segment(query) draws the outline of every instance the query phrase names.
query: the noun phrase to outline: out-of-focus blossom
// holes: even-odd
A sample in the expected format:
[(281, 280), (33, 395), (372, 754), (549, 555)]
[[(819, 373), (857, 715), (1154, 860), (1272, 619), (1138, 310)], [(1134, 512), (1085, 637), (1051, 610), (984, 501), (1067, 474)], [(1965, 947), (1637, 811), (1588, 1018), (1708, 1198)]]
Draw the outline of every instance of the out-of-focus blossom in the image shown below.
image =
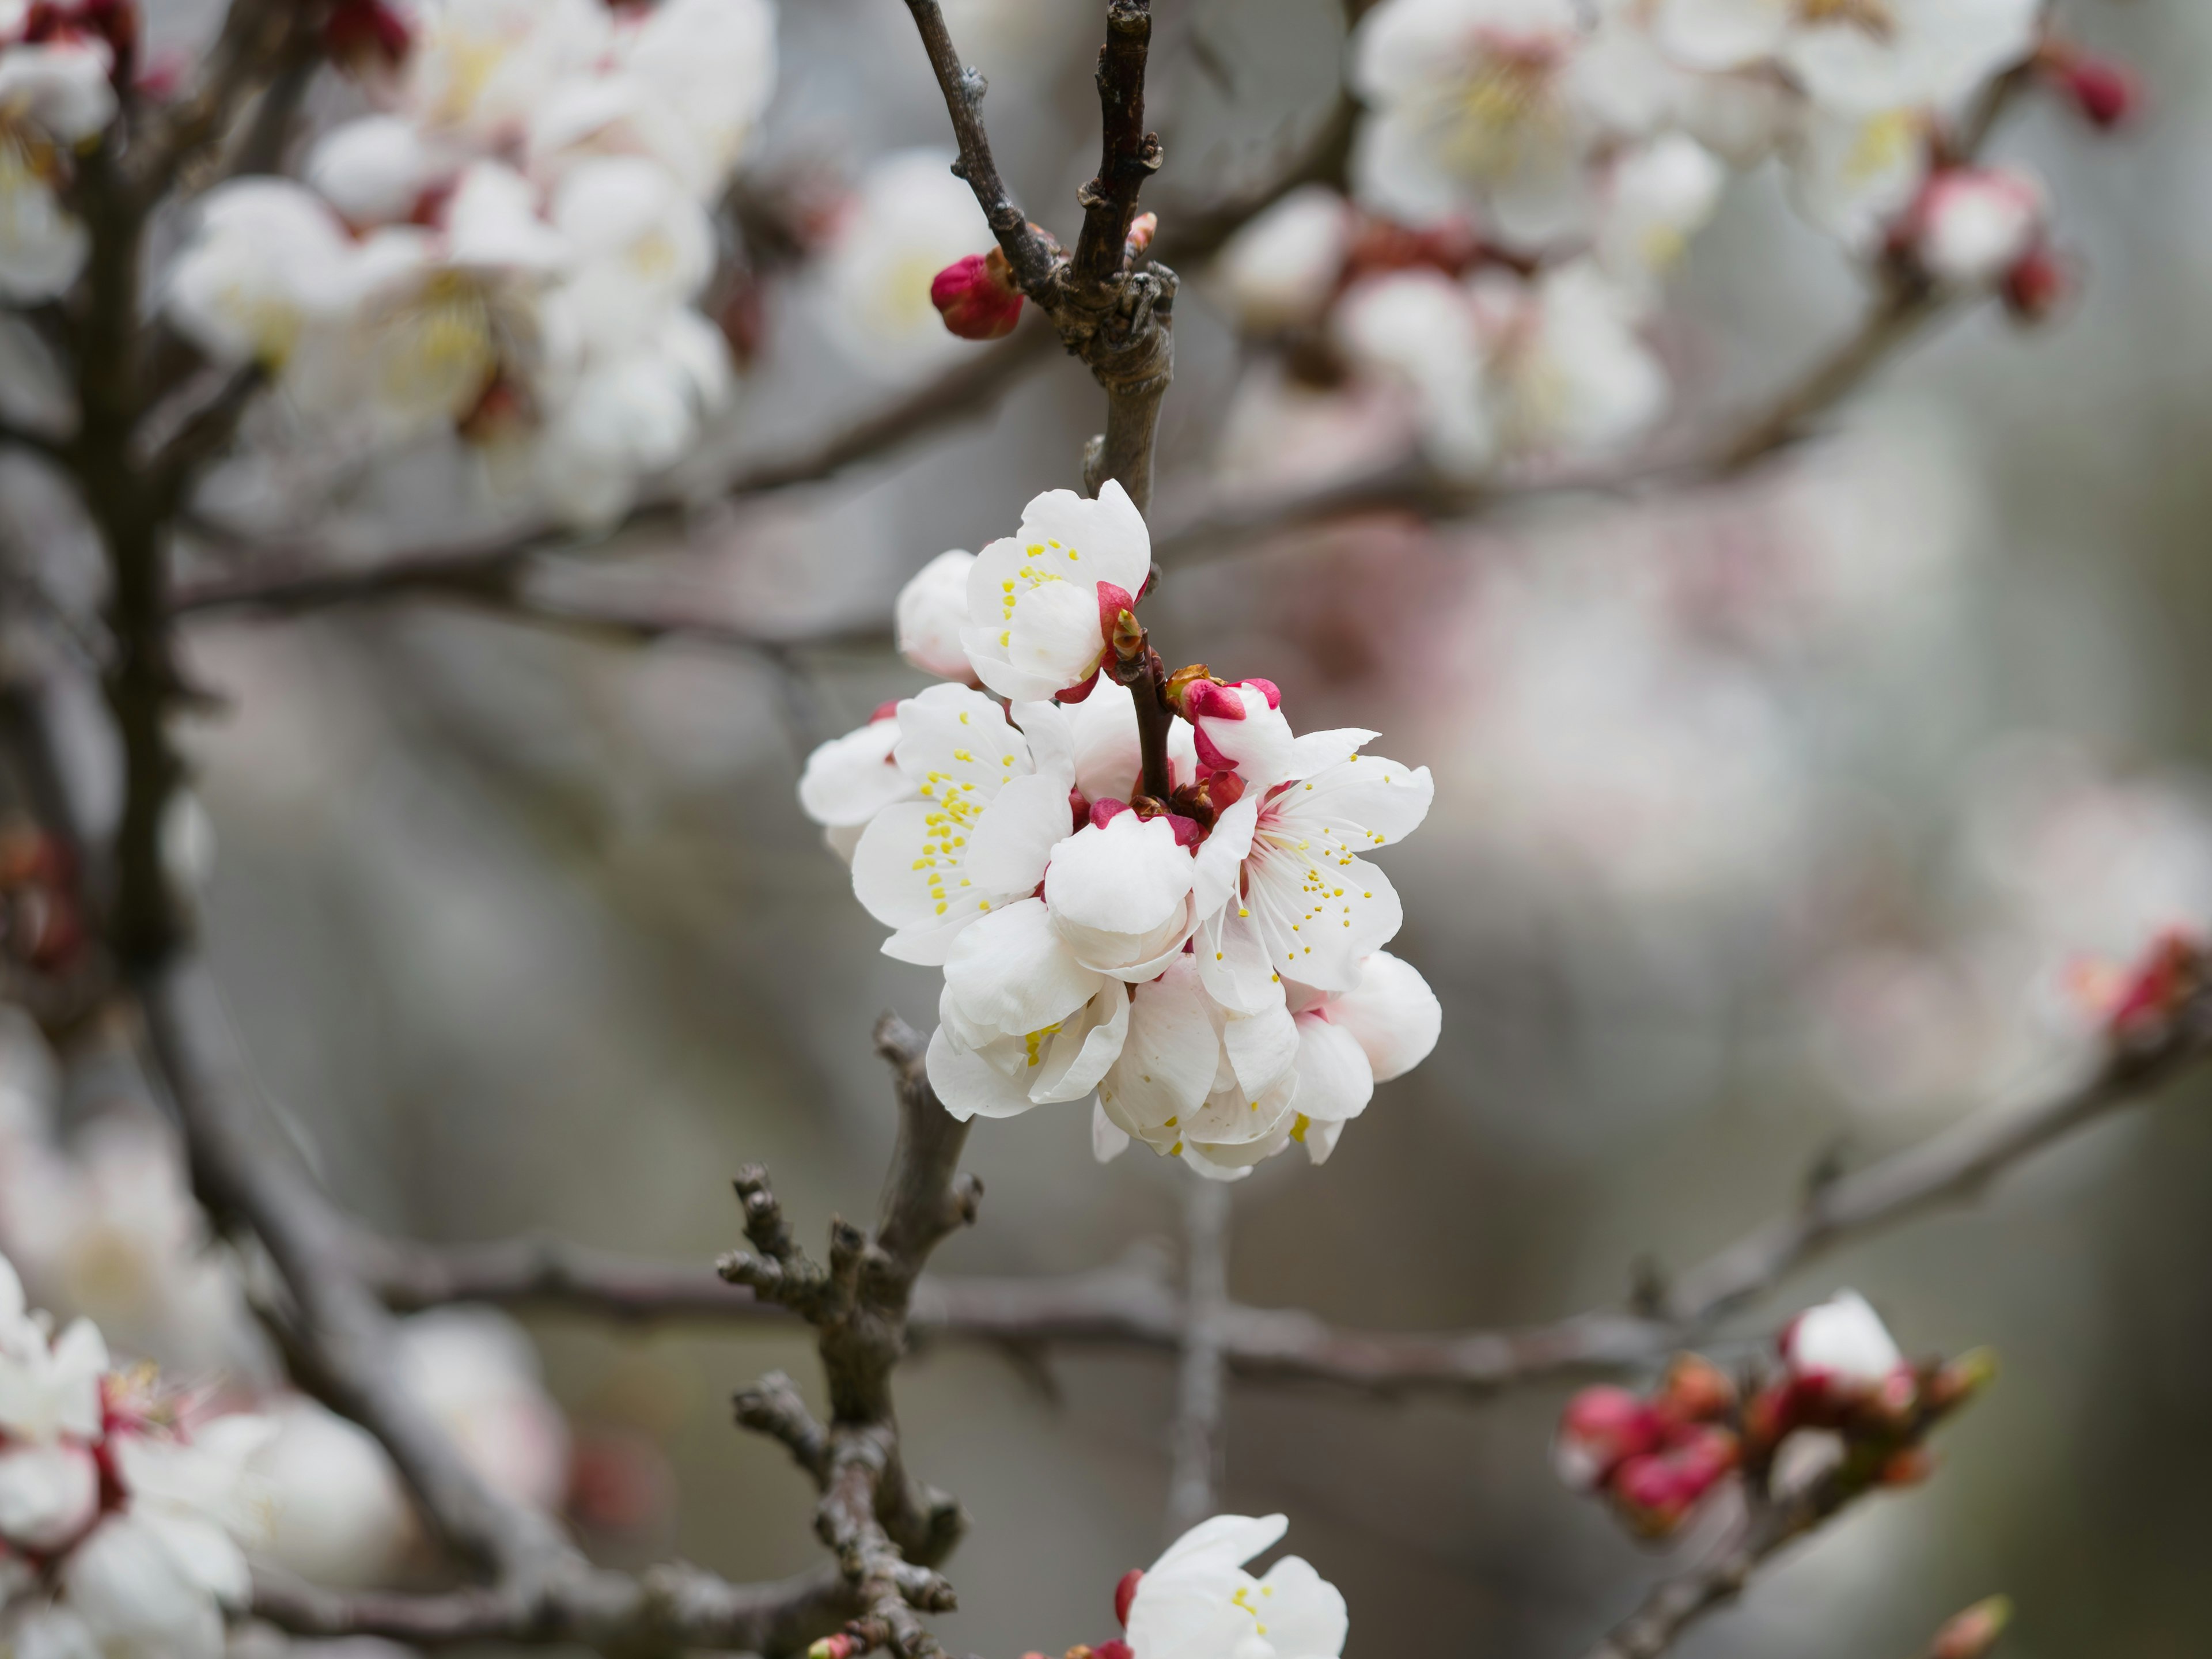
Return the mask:
[(1362, 19), (1352, 41), (1352, 84), (1372, 112), (1358, 135), (1353, 165), (1358, 195), (1377, 211), (1418, 224), (1471, 214), (1483, 230), (1517, 247), (1534, 248), (1588, 231), (1595, 202), (1586, 161), (1604, 131), (1605, 86), (1579, 72), (1583, 21), (1571, 0), (1387, 0)]
[(362, 1429), (312, 1401), (295, 1399), (269, 1413), (274, 1432), (252, 1455), (248, 1466), (268, 1516), (265, 1534), (255, 1552), (312, 1583), (342, 1590), (387, 1584), (398, 1571), (416, 1529), (404, 1492), (382, 1447)]
[(404, 1378), (441, 1422), (471, 1468), (493, 1489), (520, 1503), (550, 1511), (558, 1507), (567, 1487), (569, 1433), (561, 1412), (545, 1391), (536, 1352), (526, 1335), (508, 1317), (489, 1308), (461, 1306), (416, 1314), (402, 1325), (398, 1352)]
[(972, 681), (975, 673), (959, 637), (968, 618), (968, 580), (976, 556), (962, 550), (949, 550), (929, 562), (900, 590), (894, 612), (896, 647), (908, 662), (923, 671), (951, 680)]
[(33, 43), (16, 38), (23, 19), (0, 16), (0, 299), (27, 304), (53, 298), (71, 286), (82, 266), (90, 245), (84, 228), (63, 205), (58, 188), (65, 181), (69, 152), (93, 137), (112, 119), (117, 106), (109, 78), (114, 60), (106, 42), (66, 28)]
[(1242, 329), (1249, 333), (1264, 333), (1317, 323), (1336, 291), (1354, 238), (1354, 211), (1340, 195), (1325, 186), (1310, 184), (1291, 191), (1242, 228), (1223, 248), (1213, 266), (1213, 287)]
[(1685, 133), (1670, 133), (1620, 155), (1608, 168), (1595, 251), (1601, 269), (1631, 292), (1646, 291), (1680, 260), (1692, 235), (1708, 222), (1719, 201), (1726, 179), (1726, 169), (1713, 154)]
[(2048, 204), (2043, 188), (2034, 178), (2010, 168), (1960, 167), (1940, 171), (1927, 184), (1913, 211), (1914, 250), (1926, 271), (1940, 281), (1967, 289), (1993, 286), (2040, 243), (2045, 227)]
[(1286, 1517), (1279, 1515), (1259, 1518), (1218, 1515), (1184, 1534), (1115, 1598), (1127, 1630), (1127, 1645), (1135, 1659), (1220, 1659), (1233, 1653), (1242, 1659), (1338, 1659), (1346, 1641), (1349, 1619), (1342, 1595), (1300, 1557), (1284, 1556), (1257, 1578), (1243, 1570), (1243, 1564), (1279, 1541), (1288, 1529)]
[(2026, 58), (2033, 45), (2038, 0), (1661, 0), (1656, 24), (1662, 44), (1685, 63), (1705, 69), (1734, 69), (1771, 58), (1785, 67), (1819, 104), (1863, 114), (1908, 106), (1943, 106), (1963, 97), (1984, 78)]
[(1093, 500), (1064, 490), (1048, 491), (1029, 502), (1016, 535), (992, 542), (981, 550), (967, 574), (967, 618), (960, 641), (977, 678), (994, 693), (1017, 702), (1040, 701), (1079, 689), (1093, 677), (1109, 647), (1101, 620), (1135, 604), (1151, 573), (1150, 538), (1144, 520), (1118, 481), (1108, 480)]
[(281, 370), (307, 329), (341, 316), (353, 301), (361, 264), (337, 218), (313, 194), (286, 180), (255, 178), (233, 181), (213, 190), (200, 205), (193, 239), (168, 271), (165, 305), (181, 331), (219, 361), (234, 363), (256, 362)]
[(1394, 272), (1361, 283), (1348, 292), (1334, 319), (1337, 332), (1356, 362), (1402, 386), (1411, 393), (1424, 451), (1436, 465), (1458, 477), (1476, 477), (1489, 468), (1498, 450), (1497, 423), (1486, 370), (1485, 343), (1473, 308), (1459, 284), (1432, 269)]
[(946, 328), (932, 299), (932, 284), (945, 268), (992, 245), (991, 232), (968, 185), (950, 173), (952, 155), (932, 148), (896, 151), (873, 162), (837, 221), (821, 257), (821, 293), (826, 325), (833, 340), (855, 365), (897, 377), (919, 373), (964, 349)]
[(1845, 1395), (1869, 1394), (1887, 1388), (1906, 1365), (1903, 1354), (1877, 1313), (1859, 1292), (1847, 1290), (1798, 1316), (1784, 1331), (1778, 1346), (1792, 1379)]

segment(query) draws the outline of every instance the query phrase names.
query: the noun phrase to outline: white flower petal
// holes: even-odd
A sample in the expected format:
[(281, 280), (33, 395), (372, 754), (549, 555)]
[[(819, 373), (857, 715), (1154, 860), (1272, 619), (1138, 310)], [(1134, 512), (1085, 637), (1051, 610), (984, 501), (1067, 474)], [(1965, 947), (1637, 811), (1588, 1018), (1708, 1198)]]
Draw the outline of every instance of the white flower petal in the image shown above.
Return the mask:
[(973, 1026), (1021, 1037), (1066, 1018), (1099, 991), (1101, 976), (1079, 962), (1054, 933), (1045, 902), (1024, 898), (989, 914), (961, 933), (945, 962), (946, 988)]
[(1376, 1083), (1387, 1082), (1409, 1071), (1432, 1052), (1441, 1031), (1441, 1006), (1424, 978), (1412, 965), (1385, 951), (1377, 951), (1364, 960), (1358, 985), (1328, 1000), (1328, 1018), (1356, 1040), (1369, 1060)]

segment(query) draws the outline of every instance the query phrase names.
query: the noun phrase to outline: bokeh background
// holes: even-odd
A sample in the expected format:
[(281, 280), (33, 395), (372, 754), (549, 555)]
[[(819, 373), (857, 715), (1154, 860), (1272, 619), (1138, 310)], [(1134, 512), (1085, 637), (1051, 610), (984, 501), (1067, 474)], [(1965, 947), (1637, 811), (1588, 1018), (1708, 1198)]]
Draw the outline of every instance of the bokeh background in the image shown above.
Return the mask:
[[(2080, 1058), (2081, 968), (2212, 915), (2212, 12), (2182, 0), (2075, 4), (2068, 27), (2144, 73), (2148, 117), (2113, 139), (2031, 104), (1999, 143), (2051, 180), (2080, 301), (2033, 332), (1984, 307), (1885, 374), (1818, 441), (1726, 488), (1534, 503), (1437, 529), (1384, 515), (1186, 561), (1147, 607), (1168, 658), (1278, 680), (1300, 726), (1373, 726), (1379, 751), (1436, 770), (1437, 810), (1389, 866), (1409, 903), (1401, 942), (1446, 1006), (1437, 1054), (1379, 1094), (1325, 1172), (1277, 1159), (1234, 1193), (1233, 1293), (1356, 1325), (1412, 1328), (1535, 1322), (1626, 1297), (1638, 1266), (1686, 1267), (1792, 1200), (1819, 1159), (1868, 1160), (1994, 1098), (2048, 1088)], [(537, 1232), (698, 1263), (736, 1240), (729, 1173), (759, 1159), (806, 1228), (872, 1206), (892, 1120), (866, 1030), (881, 1008), (930, 1019), (933, 975), (891, 963), (793, 792), (806, 750), (920, 682), (885, 647), (802, 651), (781, 662), (680, 639), (643, 647), (563, 638), (471, 611), (406, 601), (290, 622), (195, 623), (189, 661), (220, 702), (187, 732), (214, 848), (204, 915), (216, 965), (264, 1079), (338, 1194), (380, 1226), (436, 1241)], [(1943, 1437), (1936, 1480), (1847, 1516), (1682, 1645), (1688, 1655), (1907, 1656), (1966, 1601), (2009, 1591), (2021, 1659), (2198, 1654), (2212, 1644), (2205, 1378), (2212, 1370), (2212, 1132), (2202, 1085), (2073, 1139), (1987, 1197), (1818, 1263), (1735, 1328), (1749, 1340), (1843, 1284), (1865, 1291), (1911, 1352), (1999, 1349), (2002, 1385)], [(1578, 1653), (1666, 1566), (1549, 1473), (1557, 1389), (1417, 1404), (1238, 1384), (1229, 1422), (1225, 1508), (1291, 1515), (1291, 1540), (1350, 1599), (1353, 1652)], [(1109, 1635), (1112, 1583), (1160, 1546), (1172, 1371), (1157, 1358), (1008, 1357), (944, 1346), (901, 1374), (914, 1464), (972, 1512), (947, 1644), (1000, 1659)], [(927, 557), (1001, 534), (1036, 490), (1072, 483), (1099, 400), (1079, 368), (1053, 360), (986, 416), (835, 483), (748, 502), (678, 538), (629, 538), (577, 562), (577, 582), (775, 631), (872, 624)], [(777, 1449), (730, 1426), (729, 1393), (776, 1365), (816, 1387), (803, 1341), (770, 1330), (612, 1331), (551, 1316), (529, 1323), (576, 1434), (665, 1476), (593, 1546), (622, 1564), (681, 1555), (740, 1577), (811, 1563), (810, 1495)], [(1162, 216), (1260, 176), (1325, 107), (1342, 40), (1334, 0), (1161, 0)], [(1676, 277), (1665, 343), (1693, 413), (1747, 408), (1850, 325), (1856, 284), (1763, 173), (1738, 182)], [(1083, 1113), (1046, 1109), (974, 1135), (984, 1218), (939, 1254), (947, 1272), (1053, 1273), (1174, 1245), (1183, 1170), (1135, 1153), (1095, 1168)], [(894, 0), (793, 0), (768, 155), (848, 176), (884, 150), (943, 144), (942, 109)], [(947, 0), (956, 33), (991, 76), (994, 135), (1018, 195), (1063, 233), (1095, 160), (1094, 6), (1069, 0)], [(768, 296), (774, 349), (749, 377), (724, 454), (793, 447), (895, 389), (834, 349), (819, 294), (797, 280)], [(1163, 512), (1199, 499), (1236, 440), (1241, 348), (1189, 270), (1164, 441)], [(7, 557), (88, 599), (83, 543), (33, 471), (6, 462)], [(65, 1122), (96, 1121), (118, 1079), (96, 1050), (66, 1056)], [(156, 33), (188, 42), (203, 9), (155, 5)]]

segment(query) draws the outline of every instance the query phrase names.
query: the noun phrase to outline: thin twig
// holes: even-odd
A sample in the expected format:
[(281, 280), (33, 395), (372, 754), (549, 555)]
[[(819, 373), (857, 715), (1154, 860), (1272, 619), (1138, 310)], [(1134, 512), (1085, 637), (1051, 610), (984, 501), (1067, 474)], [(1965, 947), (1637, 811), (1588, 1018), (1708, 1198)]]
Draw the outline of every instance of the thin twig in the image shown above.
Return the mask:
[(1167, 1510), (1167, 1534), (1172, 1540), (1215, 1513), (1223, 1457), (1230, 1189), (1225, 1183), (1199, 1178), (1189, 1182), (1184, 1205), (1187, 1284), (1176, 1413), (1170, 1440), (1171, 1467)]
[[(2116, 1047), (2090, 1079), (2030, 1104), (1992, 1103), (1925, 1141), (1822, 1186), (1798, 1209), (1765, 1225), (1680, 1277), (1655, 1315), (1593, 1310), (1548, 1325), (1507, 1330), (1389, 1334), (1335, 1327), (1305, 1311), (1224, 1305), (1221, 1346), (1231, 1375), (1255, 1381), (1322, 1383), (1382, 1394), (1472, 1396), (1565, 1376), (1632, 1373), (1708, 1334), (1725, 1318), (1815, 1258), (1910, 1217), (1972, 1198), (2032, 1155), (2191, 1073), (2212, 1054), (2212, 1009), (2201, 999), (2185, 1006), (2157, 1042)], [(530, 1242), (451, 1249), (381, 1242), (362, 1245), (374, 1282), (398, 1307), (473, 1299), (572, 1311), (622, 1321), (757, 1319), (776, 1316), (739, 1292), (712, 1285), (703, 1274)], [(1018, 1346), (1177, 1352), (1186, 1325), (1183, 1299), (1154, 1273), (1132, 1267), (1036, 1279), (923, 1279), (916, 1286), (909, 1322), (916, 1333)]]

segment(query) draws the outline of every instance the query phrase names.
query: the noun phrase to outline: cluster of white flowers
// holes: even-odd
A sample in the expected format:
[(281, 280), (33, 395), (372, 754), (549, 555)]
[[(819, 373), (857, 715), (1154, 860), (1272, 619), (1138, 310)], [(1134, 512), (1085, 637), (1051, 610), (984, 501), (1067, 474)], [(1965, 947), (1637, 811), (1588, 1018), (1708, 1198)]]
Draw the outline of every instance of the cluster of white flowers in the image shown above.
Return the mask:
[(177, 1659), (216, 1659), (224, 1651), (226, 1613), (244, 1607), (251, 1589), (243, 1544), (258, 1535), (263, 1511), (247, 1463), (274, 1431), (264, 1419), (235, 1414), (198, 1422), (183, 1403), (157, 1393), (149, 1374), (114, 1372), (99, 1329), (80, 1319), (56, 1335), (49, 1318), (28, 1311), (14, 1267), (0, 1258), (0, 1643), (16, 1654), (80, 1656), (161, 1655)]
[(73, 284), (87, 257), (89, 243), (84, 228), (62, 204), (73, 151), (106, 128), (118, 107), (111, 79), (116, 66), (113, 48), (88, 8), (29, 4), (27, 0), (0, 0), (0, 300), (21, 305), (53, 299)]
[(252, 177), (219, 185), (200, 203), (191, 238), (164, 278), (163, 301), (175, 325), (219, 362), (264, 365), (306, 428), (341, 452), (364, 458), (459, 434), (493, 463), (485, 474), (507, 495), (526, 492), (574, 520), (603, 520), (627, 507), (642, 480), (681, 459), (732, 392), (732, 368), (721, 334), (694, 306), (715, 268), (715, 235), (709, 215), (774, 88), (775, 15), (769, 0), (677, 0), (618, 8), (598, 0), (418, 0), (401, 15), (406, 51), (397, 70), (370, 80), (385, 108), (325, 132), (307, 158), (305, 182)]
[(1362, 854), (1403, 838), (1422, 822), (1433, 793), (1429, 772), (1358, 752), (1375, 733), (1348, 729), (1294, 735), (1267, 681), (1224, 684), (1196, 670), (1173, 676), (1159, 744), (1168, 775), (1163, 793), (1146, 794), (1141, 726), (1133, 692), (1105, 672), (1151, 572), (1149, 534), (1126, 493), (1110, 481), (1095, 501), (1054, 490), (1030, 501), (1017, 536), (934, 560), (900, 597), (899, 635), (916, 664), (955, 679), (880, 709), (868, 725), (816, 750), (799, 786), (802, 803), (852, 862), (855, 895), (893, 933), (886, 954), (945, 969), (929, 1076), (955, 1115), (1004, 1116), (1095, 1096), (1094, 1145), (1103, 1159), (1137, 1139), (1212, 1177), (1234, 1180), (1295, 1139), (1319, 1163), (1375, 1087), (1424, 1059), (1438, 1036), (1441, 1012), (1419, 972), (1383, 950), (1402, 922), (1395, 890)]
[(1668, 402), (1668, 375), (1642, 336), (1656, 305), (1659, 277), (1716, 209), (1729, 172), (1779, 158), (1803, 212), (1860, 257), (1905, 257), (1928, 279), (1970, 289), (2000, 286), (2026, 310), (2048, 303), (2057, 277), (2044, 250), (2045, 198), (2031, 178), (1946, 160), (1941, 136), (1978, 89), (2036, 51), (2038, 0), (1386, 0), (1363, 18), (1352, 41), (1351, 83), (1367, 109), (1355, 146), (1352, 199), (1316, 185), (1293, 193), (1245, 228), (1221, 256), (1215, 286), (1247, 331), (1317, 333), (1356, 373), (1399, 387), (1433, 464), (1469, 477), (1511, 461), (1588, 457), (1619, 447), (1648, 428)]

